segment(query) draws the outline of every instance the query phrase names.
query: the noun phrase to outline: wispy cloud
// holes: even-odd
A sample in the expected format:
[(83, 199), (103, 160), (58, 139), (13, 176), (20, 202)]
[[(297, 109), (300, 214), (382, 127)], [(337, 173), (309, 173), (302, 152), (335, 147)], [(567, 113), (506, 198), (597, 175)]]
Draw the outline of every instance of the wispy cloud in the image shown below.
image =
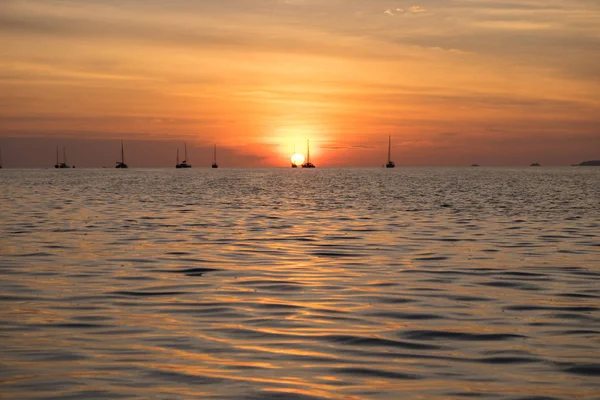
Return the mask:
[(389, 8), (384, 11), (384, 14), (391, 16), (400, 15), (421, 13), (426, 11), (426, 9), (420, 6), (411, 6), (406, 9), (404, 8)]
[(420, 6), (412, 6), (409, 8), (409, 12), (414, 13), (421, 13), (426, 11), (426, 9)]

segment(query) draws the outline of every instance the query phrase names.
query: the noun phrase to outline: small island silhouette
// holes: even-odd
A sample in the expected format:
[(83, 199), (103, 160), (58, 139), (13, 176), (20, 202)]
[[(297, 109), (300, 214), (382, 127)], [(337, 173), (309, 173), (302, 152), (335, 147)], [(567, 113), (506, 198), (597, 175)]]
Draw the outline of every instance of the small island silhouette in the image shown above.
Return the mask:
[(600, 160), (592, 160), (588, 161), (584, 161), (577, 165), (579, 166), (600, 166)]

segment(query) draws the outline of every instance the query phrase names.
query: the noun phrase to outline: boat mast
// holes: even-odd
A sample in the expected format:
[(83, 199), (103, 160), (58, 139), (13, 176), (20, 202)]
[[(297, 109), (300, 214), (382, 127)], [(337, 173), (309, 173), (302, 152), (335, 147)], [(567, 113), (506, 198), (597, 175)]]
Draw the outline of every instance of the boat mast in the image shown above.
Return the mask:
[(389, 136), (388, 153), (388, 163), (390, 163), (391, 159), (391, 135)]
[(310, 164), (310, 156), (309, 143), (309, 139), (307, 139), (307, 158), (306, 163), (309, 164)]
[(214, 144), (214, 149), (213, 164), (216, 164), (217, 163), (216, 154), (216, 144)]
[(66, 152), (66, 146), (64, 146), (63, 149), (63, 162), (66, 166), (67, 161)]
[(125, 164), (124, 163), (124, 154), (123, 141), (121, 138), (121, 163)]
[(179, 165), (180, 164), (179, 159), (179, 150), (177, 147), (177, 154), (176, 161), (176, 165)]
[(59, 163), (59, 148), (57, 144), (56, 149), (56, 165), (60, 164)]
[(3, 165), (2, 162), (2, 155), (1, 146), (0, 149), (0, 167), (1, 169)]
[(185, 155), (184, 162), (188, 163), (187, 162), (188, 158), (187, 153), (187, 144), (188, 143), (184, 142), (184, 157)]

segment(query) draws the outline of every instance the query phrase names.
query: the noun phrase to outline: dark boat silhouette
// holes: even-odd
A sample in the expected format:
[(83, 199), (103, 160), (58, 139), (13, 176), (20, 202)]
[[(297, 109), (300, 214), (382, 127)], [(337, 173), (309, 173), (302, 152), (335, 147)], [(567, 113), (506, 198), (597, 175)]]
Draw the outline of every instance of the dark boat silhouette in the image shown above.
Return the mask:
[(217, 160), (216, 145), (215, 143), (214, 147), (214, 151), (213, 158), (212, 168), (218, 168)]
[(182, 163), (179, 163), (179, 151), (177, 148), (177, 161), (176, 168), (189, 168), (193, 167), (191, 165), (187, 163), (187, 144), (188, 143), (184, 142), (184, 156), (185, 158)]
[(388, 151), (388, 160), (385, 166), (387, 168), (395, 168), (395, 164), (392, 160), (391, 162), (391, 135), (389, 136)]
[(124, 152), (123, 141), (121, 138), (121, 161), (117, 161), (116, 164), (115, 168), (128, 168), (128, 166), (125, 162), (124, 157)]
[(67, 148), (63, 147), (63, 162), (60, 162), (59, 164), (59, 151), (58, 146), (57, 144), (56, 151), (56, 161), (55, 168), (69, 168), (66, 158), (66, 149)]
[(536, 162), (533, 163), (529, 166), (535, 167), (539, 167), (541, 166), (540, 163)]
[[(292, 169), (293, 168), (298, 168), (298, 167), (293, 161), (291, 164)], [(293, 153), (295, 156), (296, 152), (296, 147), (294, 144), (294, 153)]]
[(310, 152), (309, 145), (309, 141), (307, 138), (307, 155), (305, 163), (304, 163), (300, 166), (303, 168), (316, 168), (316, 167), (310, 160)]

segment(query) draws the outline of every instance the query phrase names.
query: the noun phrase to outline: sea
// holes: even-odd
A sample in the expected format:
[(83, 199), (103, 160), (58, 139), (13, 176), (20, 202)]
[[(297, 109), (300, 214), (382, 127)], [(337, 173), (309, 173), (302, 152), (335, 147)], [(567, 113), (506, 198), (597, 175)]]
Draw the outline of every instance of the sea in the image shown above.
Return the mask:
[(600, 167), (464, 168), (233, 169), (0, 169), (0, 399), (513, 399), (517, 400), (600, 399)]

